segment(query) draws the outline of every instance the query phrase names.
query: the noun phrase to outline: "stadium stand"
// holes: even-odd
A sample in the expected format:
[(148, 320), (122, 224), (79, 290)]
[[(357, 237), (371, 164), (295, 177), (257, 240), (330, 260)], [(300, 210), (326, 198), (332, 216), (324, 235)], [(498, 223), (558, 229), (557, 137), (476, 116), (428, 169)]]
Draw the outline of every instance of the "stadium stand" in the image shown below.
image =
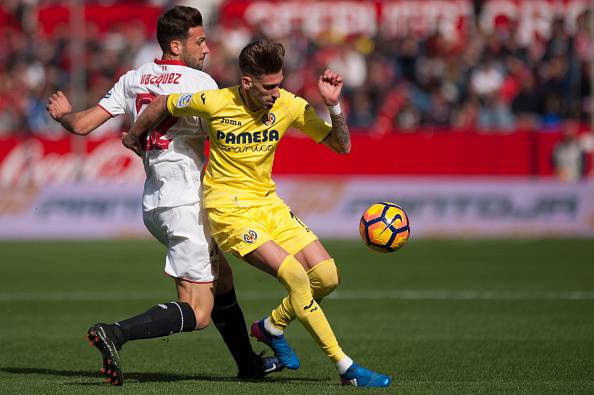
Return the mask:
[[(313, 36), (296, 29), (276, 35), (288, 48), (286, 88), (308, 96), (315, 88), (315, 76), (321, 68), (328, 64), (344, 73), (347, 81), (346, 102), (351, 126), (363, 132), (413, 132), (425, 128), (508, 132), (519, 129), (557, 130), (565, 119), (587, 120), (589, 116), (590, 78), (588, 61), (593, 48), (586, 10), (571, 21), (557, 14), (552, 21), (548, 37), (535, 36), (528, 42), (522, 42), (519, 22), (499, 17), (489, 29), (481, 22), (481, 7), (475, 7), (465, 32), (451, 38), (439, 30), (419, 34), (411, 29), (399, 35), (377, 34), (370, 36), (356, 32), (352, 34), (323, 30)], [(69, 88), (69, 71), (74, 63), (67, 48), (71, 35), (67, 28), (68, 10), (65, 6), (30, 2), (7, 2), (0, 7), (2, 41), (0, 79), (0, 134), (17, 133), (51, 134), (62, 133), (46, 116), (43, 105), (49, 91)], [(89, 105), (95, 103), (118, 76), (146, 58), (159, 53), (150, 40), (160, 7), (147, 3), (121, 2), (104, 5), (87, 5), (85, 53), (87, 100)], [(236, 55), (240, 46), (264, 33), (226, 11), (246, 2), (231, 2), (222, 6), (219, 19), (210, 21), (209, 40), (213, 49), (208, 70), (222, 86), (233, 84), (237, 79)]]

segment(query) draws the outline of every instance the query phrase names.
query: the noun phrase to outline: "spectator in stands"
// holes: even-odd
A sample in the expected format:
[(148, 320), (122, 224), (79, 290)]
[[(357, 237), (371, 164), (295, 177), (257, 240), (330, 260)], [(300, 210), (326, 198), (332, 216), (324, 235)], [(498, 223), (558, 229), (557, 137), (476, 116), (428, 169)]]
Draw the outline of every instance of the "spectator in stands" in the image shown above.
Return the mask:
[(420, 127), (421, 123), (421, 114), (417, 108), (412, 103), (409, 96), (405, 96), (401, 105), (394, 119), (394, 129), (404, 132), (413, 132), (417, 131)]
[(489, 57), (480, 63), (477, 69), (472, 72), (471, 79), (471, 90), (478, 95), (481, 100), (498, 94), (503, 82), (503, 75), (500, 69), (500, 65), (496, 63), (493, 58)]
[(428, 110), (423, 116), (423, 124), (429, 125), (440, 128), (447, 128), (451, 123), (452, 112), (442, 92), (439, 88), (435, 88), (430, 95), (430, 102)]
[[(562, 56), (555, 56), (550, 59), (550, 61), (542, 66), (541, 72), (544, 77), (542, 86), (542, 90), (549, 93), (557, 95), (566, 103), (568, 99), (570, 99), (571, 90), (568, 59)], [(562, 107), (566, 112), (567, 108)]]
[(366, 91), (357, 89), (351, 97), (348, 116), (348, 123), (353, 129), (368, 128), (372, 127), (375, 119), (375, 115), (372, 108), (372, 104)]
[(541, 123), (540, 130), (545, 131), (557, 131), (562, 123), (562, 108), (561, 99), (558, 95), (551, 93), (547, 93), (544, 98), (544, 113), (541, 119)]
[(551, 29), (552, 31), (551, 37), (546, 44), (546, 48), (544, 56), (545, 61), (555, 57), (567, 57), (572, 56), (574, 45), (573, 38), (567, 32), (565, 26), (565, 21), (561, 18), (557, 18), (553, 21)]
[[(499, 22), (489, 31), (476, 14), (459, 43), (447, 37), (438, 28), (423, 35), (412, 25), (395, 34), (379, 29), (375, 38), (364, 35), (345, 36), (326, 29), (316, 36), (295, 27), (278, 39), (288, 47), (285, 69), (285, 88), (305, 97), (316, 85), (315, 77), (327, 64), (342, 70), (350, 84), (344, 91), (345, 101), (356, 114), (347, 113), (356, 124), (394, 126), (410, 131), (418, 127), (447, 126), (469, 130), (493, 130), (515, 126), (524, 129), (558, 127), (559, 122), (566, 119), (588, 119), (591, 110), (590, 65), (594, 50), (588, 11), (575, 18), (575, 30), (568, 29), (570, 17), (554, 19), (549, 35), (528, 36), (515, 20)], [(73, 41), (66, 25), (53, 27), (53, 35), (45, 36), (36, 22), (37, 8), (45, 6), (47, 2), (11, 1), (0, 4), (0, 15), (5, 15), (0, 35), (0, 133), (45, 133), (55, 137), (60, 131), (45, 132), (54, 124), (40, 116), (38, 99), (57, 89), (70, 91), (74, 61), (68, 48)], [(86, 96), (91, 103), (96, 102), (98, 92), (104, 89), (106, 80), (110, 81), (139, 62), (144, 63), (156, 52), (148, 43), (146, 26), (136, 20), (123, 24), (114, 24), (104, 31), (90, 22), (86, 24), (85, 56), (75, 62), (83, 62), (86, 70)], [(260, 25), (251, 27), (243, 17), (215, 23), (218, 32), (208, 44), (215, 49), (206, 68), (223, 87), (237, 81), (236, 49), (264, 34)], [(394, 95), (395, 90), (407, 90)]]
[(482, 131), (501, 131), (508, 132), (512, 130), (514, 126), (514, 119), (509, 106), (505, 103), (503, 101), (499, 95), (492, 95), (490, 96), (485, 96), (480, 106), (478, 118), (478, 129)]
[(520, 86), (518, 94), (512, 99), (511, 109), (516, 119), (518, 128), (525, 129), (533, 129), (537, 127), (537, 119), (539, 111), (540, 93), (537, 88), (534, 75), (531, 71), (527, 70), (522, 75), (520, 82)]
[(469, 131), (474, 129), (478, 123), (480, 110), (480, 105), (478, 99), (475, 95), (471, 95), (468, 100), (464, 101), (461, 107), (454, 116), (452, 120), (452, 125), (453, 129), (458, 130)]
[(576, 122), (566, 122), (561, 139), (555, 146), (552, 153), (552, 162), (556, 176), (562, 181), (567, 182), (577, 182), (585, 176), (585, 165), (586, 153), (578, 137), (578, 126)]
[(368, 75), (367, 64), (362, 54), (354, 48), (353, 43), (349, 42), (335, 47), (335, 51), (331, 60), (327, 63), (327, 67), (335, 71), (343, 76), (345, 81), (344, 88), (345, 92), (352, 92), (362, 88)]

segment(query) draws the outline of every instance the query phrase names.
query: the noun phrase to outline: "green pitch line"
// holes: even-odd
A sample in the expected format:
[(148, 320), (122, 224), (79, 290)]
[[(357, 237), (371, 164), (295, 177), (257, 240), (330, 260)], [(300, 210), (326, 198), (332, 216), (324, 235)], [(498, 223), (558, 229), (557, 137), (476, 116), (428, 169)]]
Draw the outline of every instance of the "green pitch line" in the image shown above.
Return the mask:
[[(164, 249), (153, 241), (0, 243), (0, 393), (113, 393), (312, 394), (488, 394), (533, 394), (594, 394), (594, 244), (591, 240), (414, 241), (394, 254), (377, 254), (365, 248), (359, 241), (326, 243), (341, 271), (341, 284), (336, 294), (321, 303), (345, 351), (359, 363), (394, 376), (395, 386), (386, 390), (364, 390), (339, 387), (336, 371), (297, 322), (288, 329), (287, 336), (303, 362), (299, 371), (282, 372), (259, 383), (240, 383), (235, 380), (235, 370), (215, 329), (126, 344), (121, 354), (127, 381), (122, 389), (114, 389), (98, 381), (99, 355), (83, 339), (86, 330), (93, 322), (118, 320), (142, 311), (156, 303), (176, 298), (171, 280), (162, 274)], [(281, 285), (234, 258), (232, 264), (240, 301), (248, 322), (268, 314), (284, 294)], [(265, 346), (254, 344), (255, 350), (264, 350)]]

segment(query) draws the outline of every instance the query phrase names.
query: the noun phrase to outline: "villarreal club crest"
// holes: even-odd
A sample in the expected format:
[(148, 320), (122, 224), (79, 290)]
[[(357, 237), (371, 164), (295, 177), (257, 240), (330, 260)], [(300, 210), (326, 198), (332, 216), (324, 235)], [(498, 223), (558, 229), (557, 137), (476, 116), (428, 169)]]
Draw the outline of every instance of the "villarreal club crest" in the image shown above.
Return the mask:
[(270, 112), (268, 112), (262, 116), (261, 120), (264, 125), (269, 127), (273, 125), (276, 121), (276, 117), (274, 113)]
[(359, 229), (361, 238), (366, 245), (373, 250), (385, 253), (393, 252), (405, 245), (410, 235), (410, 229), (408, 217), (404, 209), (392, 202), (383, 202), (379, 203), (375, 203), (365, 210), (360, 220)]

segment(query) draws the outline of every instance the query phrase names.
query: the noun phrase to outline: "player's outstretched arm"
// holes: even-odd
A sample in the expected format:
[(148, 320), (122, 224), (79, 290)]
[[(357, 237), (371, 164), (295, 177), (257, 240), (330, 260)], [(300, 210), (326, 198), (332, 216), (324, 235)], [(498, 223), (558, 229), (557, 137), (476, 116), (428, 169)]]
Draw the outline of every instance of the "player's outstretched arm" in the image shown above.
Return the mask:
[(141, 152), (140, 148), (139, 137), (150, 129), (154, 125), (155, 125), (168, 115), (167, 104), (167, 96), (157, 96), (141, 113), (128, 132), (123, 135), (122, 140), (123, 145), (130, 149), (140, 156)]
[(330, 70), (326, 69), (319, 78), (318, 85), (320, 93), (330, 112), (332, 124), (332, 130), (329, 136), (323, 142), (334, 151), (341, 154), (346, 154), (350, 152), (351, 148), (350, 134), (343, 114), (340, 108), (339, 99), (343, 84), (343, 80), (341, 75)]
[(97, 105), (85, 110), (77, 112), (72, 112), (72, 107), (65, 95), (60, 90), (48, 97), (48, 101), (46, 108), (51, 117), (62, 125), (65, 129), (74, 134), (79, 135), (87, 135), (95, 129), (111, 118), (111, 115)]

